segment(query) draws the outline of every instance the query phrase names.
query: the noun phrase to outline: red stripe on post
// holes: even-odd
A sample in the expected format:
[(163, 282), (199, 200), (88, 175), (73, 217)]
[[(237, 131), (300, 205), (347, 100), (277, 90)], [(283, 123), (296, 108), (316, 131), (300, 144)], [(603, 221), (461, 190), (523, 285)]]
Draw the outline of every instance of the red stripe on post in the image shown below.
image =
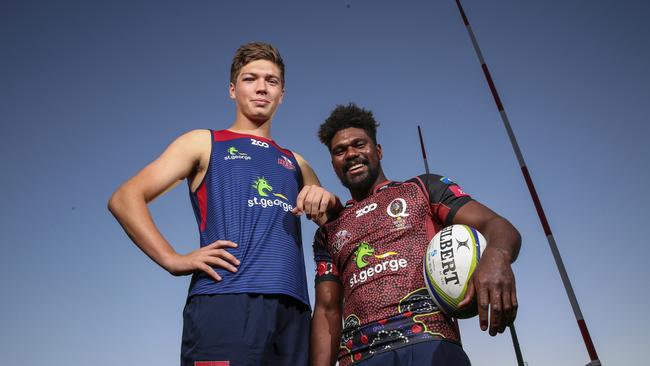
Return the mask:
[(467, 17), (466, 16), (461, 4), (459, 0), (456, 0), (456, 3), (459, 10), (464, 23), (467, 26), (469, 26), (469, 22)]
[(594, 360), (598, 360), (598, 357), (594, 346), (589, 333), (585, 322), (584, 319), (582, 319), (577, 321), (580, 330), (591, 360), (594, 361)]
[(521, 170), (530, 193), (535, 206), (537, 212), (543, 227), (544, 233), (545, 231), (546, 236), (552, 235), (552, 233), (540, 201), (533, 183), (526, 166), (522, 166)]
[(496, 88), (493, 81), (490, 73), (486, 64), (482, 64), (481, 66), (484, 73), (486, 79), (488, 83), (499, 112), (503, 112), (504, 108), (501, 102)]

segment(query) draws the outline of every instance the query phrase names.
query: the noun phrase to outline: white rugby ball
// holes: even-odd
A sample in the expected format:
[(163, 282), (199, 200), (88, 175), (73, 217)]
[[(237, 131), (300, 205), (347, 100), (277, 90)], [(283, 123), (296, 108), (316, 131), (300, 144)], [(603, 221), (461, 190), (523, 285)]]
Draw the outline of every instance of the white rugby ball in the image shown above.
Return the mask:
[(458, 305), (465, 296), (468, 286), (468, 281), (474, 272), (487, 243), (482, 234), (475, 229), (465, 225), (452, 225), (446, 227), (436, 234), (430, 242), (425, 253), (424, 264), (424, 277), (426, 286), (434, 301), (442, 311), (453, 317), (462, 319), (469, 318), (477, 315), (477, 308), (475, 303), (459, 311)]

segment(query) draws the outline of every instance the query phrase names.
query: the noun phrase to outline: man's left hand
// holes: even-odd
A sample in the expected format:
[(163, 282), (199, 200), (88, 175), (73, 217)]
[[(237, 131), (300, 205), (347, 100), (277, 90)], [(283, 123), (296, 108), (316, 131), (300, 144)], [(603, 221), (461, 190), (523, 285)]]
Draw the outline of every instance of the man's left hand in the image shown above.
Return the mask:
[(480, 262), (470, 280), (465, 298), (459, 304), (460, 308), (467, 306), (476, 298), (478, 306), (478, 313), (481, 330), (486, 331), (489, 323), (489, 335), (494, 336), (498, 333), (502, 333), (508, 325), (512, 324), (516, 316), (518, 305), (516, 295), (515, 280), (508, 255), (498, 248), (492, 248), (488, 246), (481, 258)]

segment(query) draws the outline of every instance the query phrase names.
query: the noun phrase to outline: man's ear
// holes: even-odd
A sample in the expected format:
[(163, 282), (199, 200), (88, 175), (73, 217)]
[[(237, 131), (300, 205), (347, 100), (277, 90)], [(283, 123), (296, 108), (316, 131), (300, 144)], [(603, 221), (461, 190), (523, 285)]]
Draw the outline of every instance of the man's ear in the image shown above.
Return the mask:
[(380, 144), (376, 144), (376, 148), (379, 159), (380, 161), (382, 158), (382, 148)]
[(229, 85), (229, 95), (231, 99), (236, 99), (235, 88), (235, 84), (231, 82)]

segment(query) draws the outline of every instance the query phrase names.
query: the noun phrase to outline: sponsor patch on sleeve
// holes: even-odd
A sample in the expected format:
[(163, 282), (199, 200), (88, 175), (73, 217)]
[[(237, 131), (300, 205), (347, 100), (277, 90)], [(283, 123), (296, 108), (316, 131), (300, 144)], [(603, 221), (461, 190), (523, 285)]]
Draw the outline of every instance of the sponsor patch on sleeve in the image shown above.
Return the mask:
[(340, 274), (339, 273), (335, 265), (334, 266), (332, 262), (326, 262), (322, 261), (317, 263), (316, 270), (316, 276), (318, 277), (322, 277), (328, 275), (332, 275), (337, 276)]
[(465, 193), (459, 186), (455, 185), (453, 185), (449, 186), (449, 188), (456, 197), (460, 197), (469, 196), (469, 194)]
[(440, 177), (440, 181), (446, 184), (452, 184), (453, 182), (450, 178), (446, 177), (442, 177), (441, 179)]

